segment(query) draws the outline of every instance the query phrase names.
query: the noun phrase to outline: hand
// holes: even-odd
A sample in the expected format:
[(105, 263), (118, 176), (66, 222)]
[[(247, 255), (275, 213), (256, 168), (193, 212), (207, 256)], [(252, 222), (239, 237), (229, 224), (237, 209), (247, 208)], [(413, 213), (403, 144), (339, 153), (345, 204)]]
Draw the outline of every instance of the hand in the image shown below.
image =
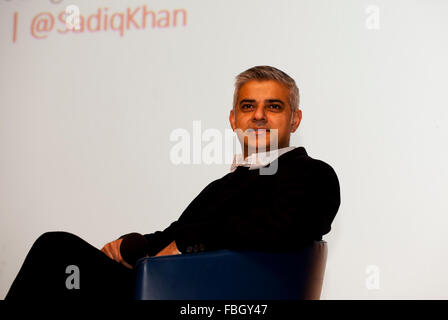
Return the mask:
[(163, 249), (157, 254), (154, 256), (172, 255), (181, 254), (178, 249), (176, 244), (175, 241), (172, 241), (168, 246)]
[(120, 252), (120, 246), (123, 239), (119, 239), (106, 244), (101, 250), (104, 253), (110, 258), (122, 264), (128, 268), (133, 269), (133, 267), (125, 261), (123, 259)]

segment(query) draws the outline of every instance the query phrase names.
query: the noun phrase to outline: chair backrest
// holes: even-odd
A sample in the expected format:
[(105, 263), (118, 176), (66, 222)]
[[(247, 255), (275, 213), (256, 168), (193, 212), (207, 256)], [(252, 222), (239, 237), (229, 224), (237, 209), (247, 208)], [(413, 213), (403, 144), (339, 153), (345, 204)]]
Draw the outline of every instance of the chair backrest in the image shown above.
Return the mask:
[(223, 250), (177, 255), (162, 256), (140, 259), (137, 263), (135, 269), (135, 298), (139, 300), (241, 300), (263, 300), (320, 299), (321, 292), (327, 256), (327, 243), (323, 241), (316, 241), (299, 252), (278, 253), (268, 252), (237, 250)]

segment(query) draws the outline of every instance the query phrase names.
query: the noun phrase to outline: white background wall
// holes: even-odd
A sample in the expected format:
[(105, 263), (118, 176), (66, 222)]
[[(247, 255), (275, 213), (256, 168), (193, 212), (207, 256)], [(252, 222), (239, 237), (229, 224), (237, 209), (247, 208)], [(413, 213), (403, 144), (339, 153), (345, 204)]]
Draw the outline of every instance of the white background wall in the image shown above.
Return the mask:
[[(59, 5), (49, 1), (1, 0), (0, 8), (0, 298), (5, 296), (32, 244), (41, 233), (54, 230), (73, 232), (98, 248), (128, 232), (148, 233), (163, 229), (179, 217), (188, 204), (207, 184), (229, 172), (229, 164), (172, 165), (169, 153), (174, 144), (168, 137), (175, 128), (184, 128), (192, 133), (193, 120), (201, 120), (202, 128), (229, 129), (228, 114), (231, 107), (234, 75), (252, 66), (264, 64), (276, 66), (295, 78), (301, 91), (302, 124), (292, 138), (291, 145), (304, 145), (309, 154), (332, 165), (340, 179), (342, 203), (330, 233), (324, 237), (330, 247), (322, 299), (448, 299), (448, 260), (445, 236), (448, 206), (444, 196), (448, 190), (447, 107), (448, 42), (447, 1), (374, 0), (318, 1), (192, 1), (62, 1)], [(69, 3), (78, 5), (82, 14), (93, 14), (106, 6), (110, 14), (145, 5), (155, 10), (184, 8), (187, 12), (187, 26), (139, 30), (132, 27), (121, 36), (115, 31), (108, 31), (60, 34), (52, 30), (45, 39), (34, 39), (30, 30), (33, 17), (40, 12), (61, 13)], [(377, 270), (378, 287), (369, 289), (370, 269)], [(14, 12), (18, 13), (16, 40), (12, 42)], [(54, 27), (64, 28), (57, 20)]]

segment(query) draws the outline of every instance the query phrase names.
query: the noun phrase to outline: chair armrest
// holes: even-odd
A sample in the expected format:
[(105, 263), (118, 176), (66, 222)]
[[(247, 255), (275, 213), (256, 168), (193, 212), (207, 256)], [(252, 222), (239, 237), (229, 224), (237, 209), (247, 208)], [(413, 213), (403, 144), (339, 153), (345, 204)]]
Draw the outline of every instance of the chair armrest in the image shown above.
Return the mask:
[(156, 300), (160, 299), (167, 300), (211, 300), (268, 299), (272, 300), (281, 299), (319, 299), (325, 267), (327, 252), (327, 246), (325, 241), (316, 241), (312, 246), (304, 248), (301, 252), (280, 253), (240, 250), (222, 250), (176, 255), (160, 256), (140, 259), (135, 266), (136, 276), (135, 299)]

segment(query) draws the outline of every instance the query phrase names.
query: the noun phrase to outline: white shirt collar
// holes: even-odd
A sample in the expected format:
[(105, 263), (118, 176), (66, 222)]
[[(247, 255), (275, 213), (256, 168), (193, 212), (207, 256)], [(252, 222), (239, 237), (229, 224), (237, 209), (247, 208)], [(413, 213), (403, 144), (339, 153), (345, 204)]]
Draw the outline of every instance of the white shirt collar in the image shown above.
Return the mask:
[(249, 171), (263, 167), (267, 165), (279, 157), (283, 154), (296, 148), (295, 146), (290, 146), (283, 148), (265, 152), (257, 153), (252, 154), (245, 159), (243, 159), (243, 155), (241, 154), (234, 155), (232, 164), (230, 168), (230, 172), (235, 171), (238, 166), (242, 166), (249, 167)]

